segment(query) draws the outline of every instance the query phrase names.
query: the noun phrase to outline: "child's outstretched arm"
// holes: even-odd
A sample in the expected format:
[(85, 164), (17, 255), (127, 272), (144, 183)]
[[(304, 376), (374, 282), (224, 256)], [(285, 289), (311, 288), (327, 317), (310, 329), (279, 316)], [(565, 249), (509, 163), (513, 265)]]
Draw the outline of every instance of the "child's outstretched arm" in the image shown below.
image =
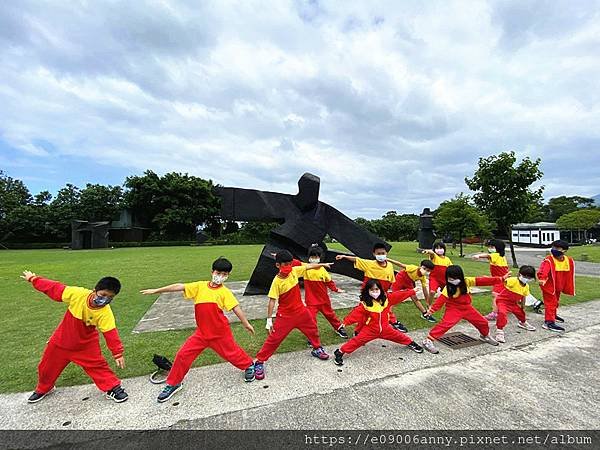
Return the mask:
[(185, 285), (182, 283), (176, 283), (170, 285), (159, 288), (151, 289), (144, 289), (139, 292), (145, 295), (150, 295), (163, 293), (170, 292), (181, 292), (185, 291)]
[(351, 262), (355, 262), (357, 258), (356, 256), (344, 255), (337, 255), (336, 258), (337, 261), (345, 259), (351, 261)]
[(20, 277), (26, 281), (31, 283), (34, 288), (39, 291), (45, 294), (53, 300), (58, 302), (62, 302), (62, 296), (66, 286), (59, 282), (43, 278), (26, 269)]
[(473, 259), (478, 260), (485, 259), (490, 260), (490, 255), (486, 253), (479, 253), (472, 256)]
[(444, 295), (440, 295), (435, 301), (429, 308), (426, 313), (430, 315), (434, 314), (437, 311), (442, 308), (443, 305), (447, 302), (448, 298)]
[(388, 257), (387, 260), (388, 261), (394, 265), (402, 268), (406, 268), (406, 265), (396, 260), (392, 259)]
[(248, 321), (243, 311), (239, 305), (236, 305), (232, 310), (234, 313), (239, 319), (243, 327), (252, 334), (256, 333), (253, 327)]

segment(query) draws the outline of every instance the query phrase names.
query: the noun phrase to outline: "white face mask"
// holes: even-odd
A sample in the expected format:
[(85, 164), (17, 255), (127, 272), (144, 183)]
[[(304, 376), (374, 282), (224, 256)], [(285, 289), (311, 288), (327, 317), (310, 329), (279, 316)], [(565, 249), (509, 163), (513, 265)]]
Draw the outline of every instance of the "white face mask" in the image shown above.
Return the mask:
[(387, 259), (387, 255), (383, 255), (379, 254), (381, 255), (375, 255), (376, 260), (379, 262), (385, 262)]
[(438, 255), (444, 255), (445, 251), (444, 249), (440, 248), (436, 249), (433, 251)]
[(521, 275), (518, 276), (519, 281), (523, 283), (523, 284), (527, 284), (534, 280), (524, 277)]
[(212, 277), (212, 283), (219, 285), (223, 284), (227, 279), (229, 277), (226, 275), (213, 274)]
[(491, 253), (496, 253), (496, 249), (494, 248), (488, 248), (488, 253), (493, 254)]
[(369, 293), (370, 296), (375, 299), (379, 298), (381, 291), (379, 290), (370, 290)]
[(461, 282), (461, 280), (459, 279), (448, 279), (448, 283), (449, 283), (456, 286), (460, 284)]
[(320, 263), (320, 258), (316, 257), (311, 257), (313, 258), (309, 258), (309, 263), (314, 264)]
[(431, 274), (430, 273), (428, 270), (421, 267), (421, 271), (422, 275), (427, 277)]

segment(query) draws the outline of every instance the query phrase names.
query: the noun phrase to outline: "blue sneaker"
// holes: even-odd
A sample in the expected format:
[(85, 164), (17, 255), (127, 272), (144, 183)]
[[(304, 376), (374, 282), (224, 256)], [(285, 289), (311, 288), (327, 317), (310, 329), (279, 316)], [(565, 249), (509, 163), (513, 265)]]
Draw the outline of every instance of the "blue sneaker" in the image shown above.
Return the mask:
[(247, 382), (251, 382), (255, 380), (255, 369), (254, 364), (252, 364), (245, 370), (244, 375), (244, 381)]
[(256, 361), (254, 365), (255, 377), (256, 380), (261, 380), (265, 378), (264, 365), (264, 363)]
[(319, 347), (315, 349), (314, 349), (311, 351), (311, 355), (322, 360), (328, 360), (329, 358), (329, 356), (325, 351), (323, 347)]
[(167, 384), (163, 389), (159, 395), (157, 399), (161, 403), (166, 401), (182, 388), (183, 383), (181, 383), (174, 386), (169, 385)]

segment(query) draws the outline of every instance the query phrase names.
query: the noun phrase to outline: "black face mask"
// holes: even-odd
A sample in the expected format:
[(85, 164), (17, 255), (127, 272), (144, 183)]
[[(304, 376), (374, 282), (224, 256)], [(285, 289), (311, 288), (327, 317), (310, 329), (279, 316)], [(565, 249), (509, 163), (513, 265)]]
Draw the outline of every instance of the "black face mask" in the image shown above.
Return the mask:
[(112, 301), (112, 297), (96, 296), (92, 301), (92, 302), (95, 306), (100, 307), (107, 305)]

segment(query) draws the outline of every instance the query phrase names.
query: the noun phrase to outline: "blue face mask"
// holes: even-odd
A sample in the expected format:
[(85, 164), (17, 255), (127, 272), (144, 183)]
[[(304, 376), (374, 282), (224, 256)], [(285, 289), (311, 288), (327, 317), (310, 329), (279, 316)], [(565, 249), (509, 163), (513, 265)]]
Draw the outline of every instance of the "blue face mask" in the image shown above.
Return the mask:
[(92, 301), (95, 306), (100, 307), (107, 305), (112, 301), (112, 297), (96, 296)]
[(563, 256), (564, 254), (563, 252), (556, 249), (551, 249), (551, 253), (554, 257), (559, 258)]

